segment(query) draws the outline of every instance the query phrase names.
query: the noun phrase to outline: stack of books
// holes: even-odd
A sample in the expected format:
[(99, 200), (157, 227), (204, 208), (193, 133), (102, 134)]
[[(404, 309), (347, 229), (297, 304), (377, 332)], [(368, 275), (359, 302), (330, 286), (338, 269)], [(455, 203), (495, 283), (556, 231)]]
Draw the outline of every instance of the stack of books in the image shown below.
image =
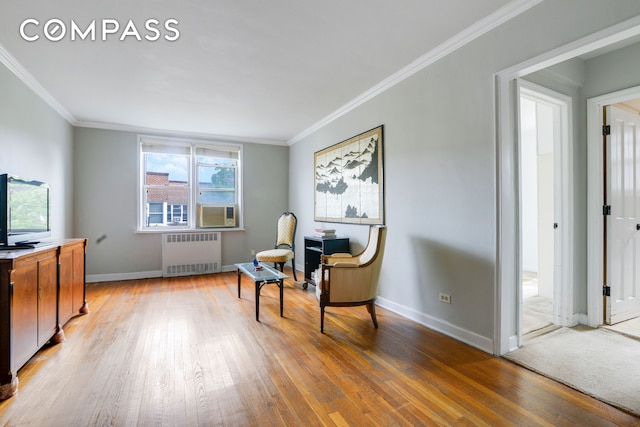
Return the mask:
[(317, 228), (316, 230), (315, 228), (315, 236), (318, 237), (325, 239), (331, 238), (335, 238), (336, 236), (336, 230), (334, 229), (321, 229)]

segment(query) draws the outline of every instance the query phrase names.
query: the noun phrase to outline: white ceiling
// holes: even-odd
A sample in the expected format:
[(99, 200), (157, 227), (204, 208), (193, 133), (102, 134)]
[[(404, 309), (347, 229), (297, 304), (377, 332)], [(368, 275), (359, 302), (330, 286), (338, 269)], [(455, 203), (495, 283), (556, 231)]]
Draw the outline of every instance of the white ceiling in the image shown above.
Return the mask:
[[(346, 106), (393, 75), (466, 31), (488, 23), (516, 7), (529, 8), (541, 0), (328, 0), (320, 1), (298, 0), (145, 0), (127, 1), (45, 0), (23, 1), (0, 0), (0, 59), (76, 126), (153, 130), (269, 142), (290, 142), (303, 132)], [(159, 20), (176, 19), (179, 38), (174, 43), (166, 40), (146, 41), (144, 35), (153, 36), (143, 25), (151, 17)], [(61, 19), (67, 29), (67, 35), (56, 43), (45, 38), (43, 27), (52, 18)], [(71, 20), (83, 31), (93, 19), (97, 22), (96, 40), (69, 40)], [(102, 42), (100, 24), (106, 19), (115, 19), (121, 24), (120, 31)], [(41, 36), (37, 41), (26, 42), (19, 33), (21, 23), (28, 18), (37, 19), (41, 25), (27, 25), (26, 34)], [(129, 19), (133, 21), (143, 40), (139, 41), (132, 36), (119, 40)], [(173, 35), (159, 26), (163, 35)]]

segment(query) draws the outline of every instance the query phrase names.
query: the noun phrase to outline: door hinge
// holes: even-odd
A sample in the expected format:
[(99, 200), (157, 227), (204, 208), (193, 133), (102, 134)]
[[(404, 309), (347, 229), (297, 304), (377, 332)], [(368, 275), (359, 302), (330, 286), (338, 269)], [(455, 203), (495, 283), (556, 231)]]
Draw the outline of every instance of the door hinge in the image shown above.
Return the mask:
[(603, 125), (602, 128), (602, 135), (606, 136), (610, 135), (611, 129), (610, 130), (610, 125)]
[(610, 215), (611, 215), (611, 205), (604, 205), (603, 208), (603, 215), (607, 216)]
[(604, 285), (603, 286), (603, 296), (611, 296), (611, 290), (610, 286)]

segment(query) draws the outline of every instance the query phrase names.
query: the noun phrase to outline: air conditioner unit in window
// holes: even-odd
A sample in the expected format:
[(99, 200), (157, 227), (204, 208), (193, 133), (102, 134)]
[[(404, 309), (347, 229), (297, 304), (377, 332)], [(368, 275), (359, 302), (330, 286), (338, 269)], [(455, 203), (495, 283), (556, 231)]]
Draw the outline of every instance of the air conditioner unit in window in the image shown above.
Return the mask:
[(236, 205), (205, 205), (197, 204), (197, 226), (200, 228), (227, 227), (234, 227), (237, 225), (236, 214)]

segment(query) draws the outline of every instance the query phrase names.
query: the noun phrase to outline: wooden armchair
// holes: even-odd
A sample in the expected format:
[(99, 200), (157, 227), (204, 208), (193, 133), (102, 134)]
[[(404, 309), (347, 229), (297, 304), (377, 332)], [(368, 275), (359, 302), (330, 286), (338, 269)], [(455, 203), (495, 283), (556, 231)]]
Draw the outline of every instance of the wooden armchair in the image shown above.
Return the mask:
[(321, 310), (321, 332), (324, 332), (324, 322), (325, 306), (355, 306), (366, 305), (376, 329), (378, 325), (375, 310), (375, 300), (378, 294), (378, 284), (384, 251), (386, 232), (386, 226), (371, 225), (369, 231), (369, 238), (367, 247), (358, 255), (344, 254), (323, 255), (320, 274), (316, 281), (317, 286), (316, 290)]

